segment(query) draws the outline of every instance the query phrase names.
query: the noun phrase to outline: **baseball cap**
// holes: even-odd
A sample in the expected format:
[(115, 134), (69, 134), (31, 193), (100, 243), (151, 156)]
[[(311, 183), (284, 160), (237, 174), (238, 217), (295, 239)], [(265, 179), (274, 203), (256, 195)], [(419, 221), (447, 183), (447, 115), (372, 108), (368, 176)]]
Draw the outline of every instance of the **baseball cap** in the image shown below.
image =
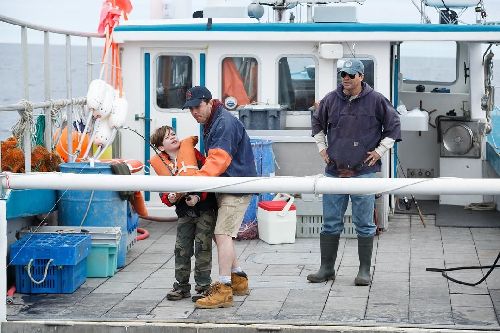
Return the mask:
[(364, 66), (362, 62), (360, 60), (356, 59), (347, 59), (344, 63), (342, 67), (339, 71), (340, 72), (345, 72), (349, 74), (354, 74), (359, 73), (364, 74)]
[(210, 91), (205, 87), (201, 86), (195, 86), (191, 88), (186, 92), (186, 101), (184, 105), (183, 104), (183, 109), (192, 107), (196, 107), (199, 106), (204, 99), (208, 100), (212, 100), (212, 95)]

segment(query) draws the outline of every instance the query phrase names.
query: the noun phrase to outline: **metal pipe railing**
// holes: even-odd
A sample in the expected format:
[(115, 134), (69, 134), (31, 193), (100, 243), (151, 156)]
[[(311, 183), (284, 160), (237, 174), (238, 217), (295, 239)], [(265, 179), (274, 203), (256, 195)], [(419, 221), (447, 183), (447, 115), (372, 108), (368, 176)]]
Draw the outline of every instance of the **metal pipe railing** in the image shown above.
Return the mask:
[(41, 25), (32, 24), (25, 21), (20, 20), (12, 18), (2, 15), (0, 15), (0, 21), (14, 25), (25, 27), (29, 29), (36, 30), (44, 32), (48, 32), (57, 34), (68, 35), (79, 37), (84, 37), (103, 38), (104, 36), (103, 34), (83, 32), (54, 28)]
[(144, 175), (135, 175), (131, 176), (117, 175), (65, 173), (34, 173), (27, 174), (0, 174), (1, 184), (4, 188), (19, 189), (92, 190), (179, 192), (253, 193), (279, 192), (288, 193), (341, 194), (459, 194), (500, 195), (500, 179), (431, 178), (418, 179), (388, 178), (339, 178), (325, 177), (320, 175), (312, 177), (198, 177), (191, 179), (184, 177), (168, 177)]
[[(21, 29), (21, 42), (22, 48), (23, 70), (24, 98), (25, 100), (29, 100), (29, 62), (28, 58), (27, 37), (27, 29), (24, 25)], [(31, 172), (31, 149), (32, 151), (31, 142), (31, 126), (25, 126), (23, 137), (23, 143), (25, 162), (25, 173)], [(24, 115), (20, 112), (21, 118)]]
[[(50, 38), (49, 34), (46, 30), (44, 33), (44, 97), (46, 101), (51, 100), (50, 69)], [(45, 121), (44, 140), (45, 146), (49, 151), (52, 147), (52, 130), (51, 111), (52, 111), (49, 107), (45, 107)]]
[[(76, 98), (66, 99), (61, 99), (52, 101), (48, 101), (30, 104), (33, 109), (50, 108), (62, 108), (67, 106), (71, 104), (76, 105), (86, 105), (86, 97), (80, 97)], [(13, 104), (4, 106), (0, 106), (0, 111), (24, 111), (26, 107), (24, 103)]]
[[(71, 39), (70, 35), (66, 35), (66, 95), (67, 99), (72, 99), (72, 87), (71, 64)], [(73, 153), (72, 141), (73, 135), (72, 137), (73, 131), (73, 105), (69, 104), (66, 111), (67, 117), (67, 143), (68, 161), (73, 162), (74, 160), (72, 155)], [(62, 144), (64, 145), (64, 141)]]
[[(68, 132), (68, 151), (70, 160), (72, 160), (73, 105), (75, 104), (72, 94), (71, 57), (71, 37), (83, 37), (87, 38), (87, 82), (89, 83), (92, 79), (92, 38), (104, 38), (103, 34), (80, 32), (68, 30), (52, 28), (34, 24), (0, 15), (0, 22), (3, 22), (21, 27), (21, 41), (23, 68), (24, 99), (29, 102), (29, 60), (27, 30), (30, 29), (44, 32), (44, 97), (47, 102), (41, 103), (30, 103), (29, 106), (36, 108), (41, 104), (45, 110), (45, 122), (44, 139), (46, 149), (52, 149), (52, 110), (49, 106), (54, 106), (54, 102), (50, 102), (51, 95), (50, 76), (50, 44), (49, 33), (64, 34), (66, 38), (66, 92), (67, 102), (59, 103), (61, 107), (69, 106), (69, 111), (67, 108)], [(31, 172), (31, 126), (25, 126), (23, 136), (23, 143), (25, 162), (25, 169), (27, 173)], [(26, 116), (26, 104), (20, 103), (16, 105), (0, 106), (0, 111), (17, 110), (23, 119), (33, 122), (32, 115)]]

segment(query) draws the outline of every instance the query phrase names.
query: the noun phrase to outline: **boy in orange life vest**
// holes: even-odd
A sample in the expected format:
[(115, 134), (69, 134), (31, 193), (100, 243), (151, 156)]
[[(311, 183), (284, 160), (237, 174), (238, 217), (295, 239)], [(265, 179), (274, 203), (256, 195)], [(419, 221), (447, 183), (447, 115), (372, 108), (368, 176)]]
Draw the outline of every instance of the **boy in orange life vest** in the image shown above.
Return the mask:
[[(174, 193), (160, 193), (161, 200), (168, 206), (175, 205), (177, 214), (179, 218), (178, 222), (175, 249), (175, 277), (177, 281), (173, 284), (173, 289), (167, 293), (167, 300), (179, 300), (190, 296), (191, 286), (189, 282), (191, 267), (191, 257), (195, 254), (195, 264), (194, 277), (196, 285), (194, 290), (198, 293), (193, 297), (193, 301), (203, 297), (211, 283), (212, 241), (215, 224), (215, 215), (217, 204), (213, 193), (189, 193), (185, 195)], [(152, 157), (150, 163), (158, 175), (173, 176), (190, 176), (204, 164), (205, 158), (195, 147), (198, 137), (188, 137), (180, 142), (171, 126), (163, 126), (156, 130), (150, 138), (153, 146), (159, 150), (159, 154)]]

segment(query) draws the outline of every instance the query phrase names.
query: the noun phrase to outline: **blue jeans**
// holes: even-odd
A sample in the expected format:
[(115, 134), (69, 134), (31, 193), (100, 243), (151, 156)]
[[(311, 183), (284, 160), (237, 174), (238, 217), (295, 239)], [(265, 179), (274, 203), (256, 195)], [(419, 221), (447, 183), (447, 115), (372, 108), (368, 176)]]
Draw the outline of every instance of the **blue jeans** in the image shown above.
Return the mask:
[[(360, 195), (338, 194), (323, 194), (323, 223), (322, 234), (335, 235), (341, 234), (344, 228), (344, 216), (350, 196), (352, 205), (352, 219), (358, 236), (365, 237), (375, 236), (376, 228), (373, 220), (375, 200), (375, 195)], [(374, 178), (376, 173), (371, 173), (354, 177), (357, 178)], [(330, 175), (326, 174), (329, 177), (335, 177)]]

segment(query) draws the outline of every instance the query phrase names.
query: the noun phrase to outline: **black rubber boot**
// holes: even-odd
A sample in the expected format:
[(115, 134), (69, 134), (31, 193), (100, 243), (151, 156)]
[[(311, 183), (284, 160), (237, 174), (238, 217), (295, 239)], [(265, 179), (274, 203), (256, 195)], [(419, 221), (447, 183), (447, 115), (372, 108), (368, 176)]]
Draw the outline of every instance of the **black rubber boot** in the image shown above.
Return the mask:
[(355, 285), (360, 286), (368, 286), (371, 280), (370, 277), (371, 260), (373, 247), (373, 242), (374, 236), (368, 237), (362, 237), (358, 236), (358, 255), (360, 263), (359, 267), (359, 271), (357, 276), (355, 279)]
[(320, 234), (321, 265), (319, 271), (315, 273), (307, 275), (307, 280), (313, 283), (317, 283), (324, 282), (330, 280), (335, 280), (335, 272), (334, 267), (336, 259), (339, 242), (340, 235), (328, 235)]

